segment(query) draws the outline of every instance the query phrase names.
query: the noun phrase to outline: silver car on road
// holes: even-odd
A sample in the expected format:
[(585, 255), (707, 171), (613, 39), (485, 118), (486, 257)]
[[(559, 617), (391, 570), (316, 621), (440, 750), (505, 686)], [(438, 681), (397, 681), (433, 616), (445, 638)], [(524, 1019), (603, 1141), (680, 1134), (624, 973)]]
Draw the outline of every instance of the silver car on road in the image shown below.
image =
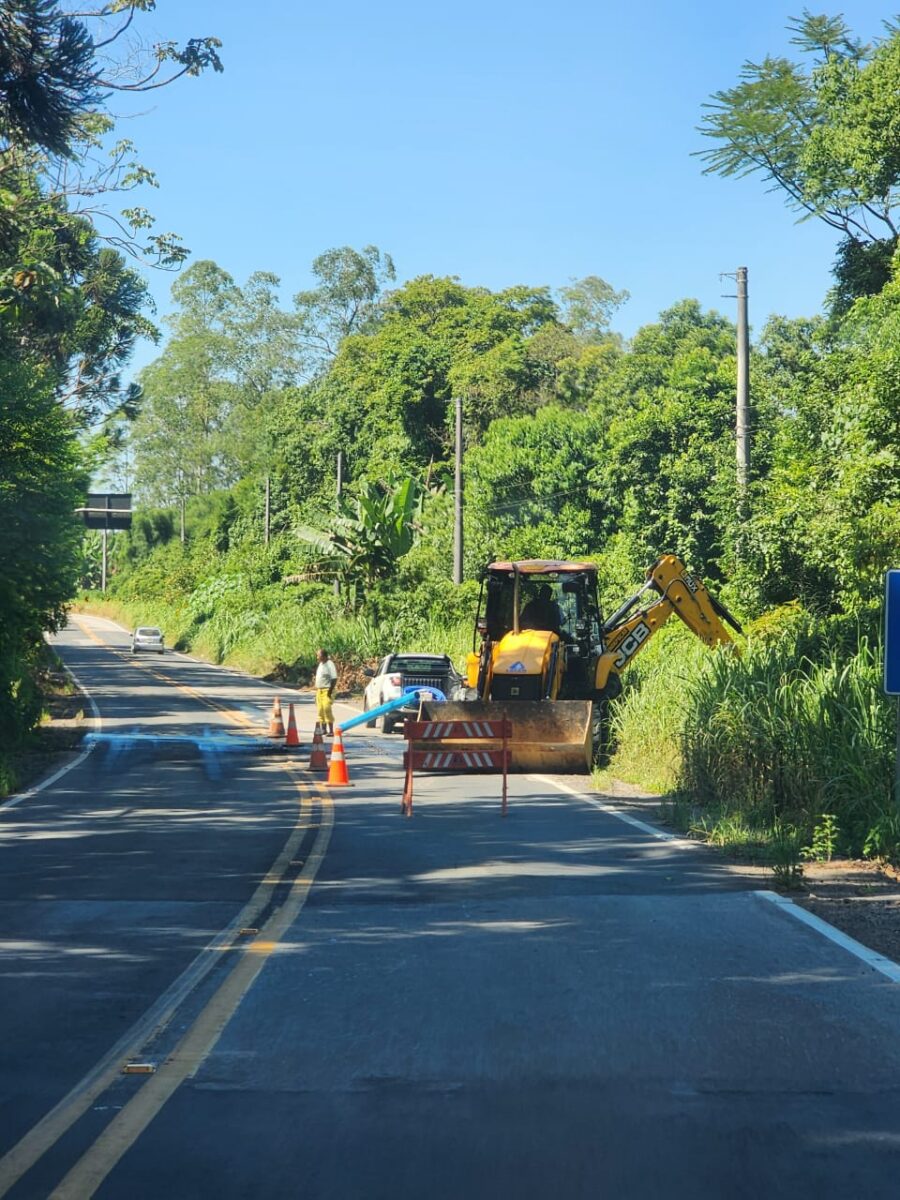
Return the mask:
[(159, 627), (142, 626), (135, 629), (132, 638), (132, 644), (131, 649), (132, 653), (136, 653), (140, 650), (156, 651), (160, 654), (164, 654), (164, 640), (162, 632)]

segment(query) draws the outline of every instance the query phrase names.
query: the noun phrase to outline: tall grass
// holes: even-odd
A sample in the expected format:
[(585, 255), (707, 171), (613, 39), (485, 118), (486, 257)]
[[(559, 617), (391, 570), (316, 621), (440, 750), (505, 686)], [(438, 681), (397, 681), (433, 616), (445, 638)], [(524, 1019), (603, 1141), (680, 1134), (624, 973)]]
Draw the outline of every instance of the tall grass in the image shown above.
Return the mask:
[(723, 649), (711, 654), (679, 637), (663, 638), (647, 650), (642, 673), (615, 708), (613, 726), (617, 749), (611, 769), (654, 790), (675, 790), (694, 807), (694, 825), (711, 833), (730, 827), (757, 831), (761, 840), (771, 840), (773, 830), (791, 826), (808, 842), (823, 813), (835, 814), (840, 849), (851, 854), (893, 852), (900, 829), (892, 796), (895, 717), (881, 689), (881, 653), (865, 636), (859, 637), (854, 651), (820, 646), (817, 659), (803, 654), (810, 638), (787, 630), (779, 637), (749, 640), (741, 657)]
[(447, 652), (461, 669), (471, 642), (471, 621), (442, 621), (429, 612), (412, 616), (408, 613), (378, 621), (365, 614), (347, 614), (329, 597), (317, 596), (309, 600), (298, 599), (281, 589), (275, 594), (229, 593), (228, 600), (200, 609), (188, 599), (176, 604), (155, 599), (136, 601), (87, 595), (75, 607), (107, 616), (130, 628), (142, 623), (160, 625), (170, 646), (189, 650), (215, 663), (225, 663), (262, 676), (284, 669), (301, 672), (313, 669), (317, 649), (324, 645), (337, 660), (352, 666), (368, 663), (393, 650)]

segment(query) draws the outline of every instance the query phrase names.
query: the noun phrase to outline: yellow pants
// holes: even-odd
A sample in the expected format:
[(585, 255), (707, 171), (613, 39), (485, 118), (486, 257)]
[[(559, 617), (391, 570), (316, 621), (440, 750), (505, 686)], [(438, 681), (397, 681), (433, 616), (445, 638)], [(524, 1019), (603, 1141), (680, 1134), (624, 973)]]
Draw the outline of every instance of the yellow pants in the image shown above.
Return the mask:
[(330, 726), (334, 725), (334, 719), (331, 696), (328, 688), (320, 688), (316, 690), (316, 700), (317, 718), (320, 723)]

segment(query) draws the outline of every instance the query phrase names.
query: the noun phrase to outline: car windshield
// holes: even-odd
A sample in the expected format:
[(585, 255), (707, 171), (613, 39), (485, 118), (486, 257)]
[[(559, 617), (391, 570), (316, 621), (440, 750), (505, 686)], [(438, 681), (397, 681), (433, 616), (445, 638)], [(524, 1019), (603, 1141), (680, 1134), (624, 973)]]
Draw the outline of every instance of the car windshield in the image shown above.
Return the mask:
[(418, 674), (444, 674), (448, 670), (449, 662), (446, 658), (419, 658), (404, 656), (395, 656), (390, 665), (390, 671), (395, 672)]
[(136, 636), (151, 637), (157, 637), (161, 636), (161, 632), (159, 628), (155, 627), (141, 627), (136, 630)]

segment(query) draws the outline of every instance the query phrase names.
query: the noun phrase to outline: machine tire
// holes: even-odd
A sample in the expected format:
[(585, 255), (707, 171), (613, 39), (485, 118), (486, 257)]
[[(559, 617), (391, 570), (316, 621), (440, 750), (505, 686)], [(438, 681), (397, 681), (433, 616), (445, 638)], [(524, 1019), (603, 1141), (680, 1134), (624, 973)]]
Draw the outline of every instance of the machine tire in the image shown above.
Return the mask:
[[(373, 719), (366, 722), (366, 726), (368, 729), (372, 729), (376, 727), (376, 723), (377, 719)], [(368, 712), (368, 703), (364, 697), (363, 704), (363, 713)]]
[(391, 734), (394, 729), (394, 719), (386, 713), (379, 720), (379, 724), (381, 729), (384, 734)]
[(596, 766), (604, 766), (608, 764), (613, 751), (609, 718), (609, 702), (604, 700), (594, 702), (592, 710), (592, 729), (593, 761)]

